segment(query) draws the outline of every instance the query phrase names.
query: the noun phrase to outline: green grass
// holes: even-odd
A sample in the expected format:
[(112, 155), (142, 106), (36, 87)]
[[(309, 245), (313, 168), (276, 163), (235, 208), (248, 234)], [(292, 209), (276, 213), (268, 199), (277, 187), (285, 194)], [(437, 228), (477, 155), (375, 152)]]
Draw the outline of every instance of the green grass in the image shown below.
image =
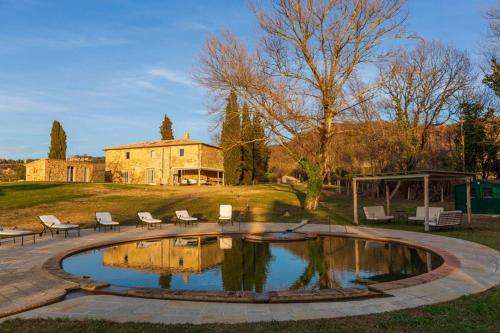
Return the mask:
[[(116, 219), (127, 224), (134, 224), (137, 218), (136, 213), (143, 210), (150, 211), (156, 216), (168, 221), (173, 217), (175, 210), (186, 209), (203, 221), (217, 221), (219, 204), (226, 203), (232, 204), (236, 216), (243, 222), (298, 222), (304, 218), (326, 221), (328, 213), (325, 209), (310, 213), (302, 209), (299, 198), (300, 192), (286, 185), (265, 185), (241, 187), (196, 187), (162, 187), (142, 185), (105, 184), (20, 183), (0, 184), (0, 221), (3, 226), (36, 230), (40, 228), (37, 218), (38, 215), (53, 214), (65, 221), (70, 221), (87, 227), (95, 223), (94, 212), (102, 210), (110, 211)], [(291, 213), (290, 217), (283, 217), (285, 210)]]
[(238, 324), (216, 324), (194, 325), (187, 324), (175, 325), (167, 325), (143, 323), (116, 323), (99, 320), (90, 320), (80, 321), (61, 319), (50, 319), (10, 320), (0, 324), (0, 332), (18, 333), (39, 332), (59, 332), (63, 333), (70, 332), (102, 333), (107, 332), (211, 332), (237, 333), (246, 332), (258, 333), (265, 332), (428, 332), (500, 332), (500, 288), (494, 288), (481, 294), (463, 297), (454, 301), (441, 304), (425, 306), (414, 309), (396, 311), (379, 314), (331, 319), (277, 322), (265, 322)]
[[(323, 207), (314, 212), (307, 212), (301, 208), (301, 187), (295, 188), (285, 185), (266, 185), (234, 187), (161, 187), (138, 185), (108, 184), (9, 183), (0, 185), (0, 225), (37, 230), (40, 226), (36, 217), (42, 214), (55, 214), (65, 221), (75, 222), (87, 226), (94, 224), (94, 212), (100, 210), (111, 211), (120, 222), (135, 223), (137, 211), (148, 210), (168, 222), (176, 209), (187, 209), (204, 221), (215, 221), (218, 215), (218, 204), (231, 203), (242, 222), (256, 221), (261, 222), (297, 222), (306, 217), (315, 223), (353, 224), (352, 197), (326, 191), (321, 200), (327, 204), (328, 209)], [(122, 324), (100, 321), (42, 320), (13, 320), (0, 324), (0, 332), (225, 332), (427, 332), (500, 332), (500, 288), (498, 287), (481, 294), (469, 296), (447, 303), (367, 316), (294, 322), (280, 322), (227, 325), (163, 325), (132, 323)], [(465, 226), (460, 229), (434, 232), (440, 235), (470, 240), (500, 250), (500, 219), (474, 216), (471, 230)], [(416, 205), (422, 205), (422, 201), (393, 200), (392, 211), (402, 210), (414, 215)], [(367, 225), (370, 226), (423, 232), (423, 226), (404, 223)], [(385, 200), (360, 197), (359, 216), (363, 205), (383, 204)], [(443, 203), (447, 210), (453, 207), (453, 203)], [(291, 217), (283, 217), (284, 211), (290, 211)]]

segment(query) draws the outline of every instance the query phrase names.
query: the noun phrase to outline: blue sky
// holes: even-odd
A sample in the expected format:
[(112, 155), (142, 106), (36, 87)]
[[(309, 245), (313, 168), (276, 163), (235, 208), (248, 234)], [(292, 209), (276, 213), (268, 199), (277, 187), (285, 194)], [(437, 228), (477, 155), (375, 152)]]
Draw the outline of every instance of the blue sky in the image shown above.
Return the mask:
[[(213, 136), (210, 130), (213, 126), (207, 111), (210, 104), (203, 90), (190, 77), (207, 35), (229, 28), (248, 41), (252, 41), (257, 31), (252, 13), (248, 9), (246, 1), (228, 0), (195, 1), (111, 0), (0, 0), (0, 158), (43, 158), (48, 151), (50, 127), (54, 119), (60, 120), (68, 135), (68, 155), (80, 154), (101, 155), (103, 147), (159, 138), (158, 130), (163, 114), (167, 113), (173, 120), (175, 137), (180, 137), (184, 131), (189, 131), (193, 139), (211, 141)], [(480, 14), (495, 4), (496, 0), (408, 0), (409, 13), (408, 30), (430, 39), (438, 39), (469, 52), (472, 57), (480, 59), (487, 24)]]

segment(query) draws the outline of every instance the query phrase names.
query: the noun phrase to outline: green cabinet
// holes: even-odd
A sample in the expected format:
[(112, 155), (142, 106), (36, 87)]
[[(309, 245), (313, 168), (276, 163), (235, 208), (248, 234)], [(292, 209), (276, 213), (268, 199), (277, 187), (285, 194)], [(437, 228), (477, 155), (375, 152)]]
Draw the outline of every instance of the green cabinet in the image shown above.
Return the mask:
[[(477, 214), (500, 214), (500, 183), (496, 182), (482, 181), (471, 182), (471, 199), (472, 213)], [(466, 212), (466, 184), (460, 184), (455, 186), (455, 209)]]

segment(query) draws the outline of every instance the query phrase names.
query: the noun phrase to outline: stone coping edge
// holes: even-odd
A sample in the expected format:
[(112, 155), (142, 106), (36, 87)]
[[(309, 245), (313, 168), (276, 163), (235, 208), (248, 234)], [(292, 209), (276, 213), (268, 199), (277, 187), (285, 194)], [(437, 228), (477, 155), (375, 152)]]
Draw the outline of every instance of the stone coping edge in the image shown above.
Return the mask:
[(56, 303), (62, 301), (66, 298), (67, 292), (71, 290), (64, 290), (45, 300), (34, 303), (28, 304), (30, 305), (18, 306), (18, 307), (6, 312), (0, 313), (0, 319), (15, 315), (24, 312), (35, 309), (40, 307), (45, 306)]
[(256, 303), (280, 303), (303, 302), (338, 301), (389, 296), (386, 292), (392, 290), (410, 287), (429, 282), (445, 277), (460, 267), (460, 261), (452, 254), (444, 250), (398, 238), (363, 235), (354, 233), (336, 232), (318, 232), (317, 236), (332, 236), (361, 239), (396, 243), (425, 250), (439, 256), (443, 259), (443, 264), (432, 271), (417, 276), (390, 282), (376, 283), (368, 286), (368, 290), (362, 290), (354, 288), (342, 289), (324, 289), (316, 291), (274, 291), (263, 294), (245, 291), (232, 292), (228, 291), (207, 291), (167, 290), (159, 288), (124, 288), (112, 286), (105, 282), (95, 281), (83, 276), (76, 276), (67, 272), (62, 269), (62, 261), (68, 257), (85, 251), (137, 241), (153, 240), (172, 237), (208, 236), (231, 235), (243, 235), (247, 232), (218, 232), (176, 233), (167, 232), (144, 237), (133, 236), (114, 241), (103, 241), (67, 250), (57, 254), (44, 262), (42, 268), (46, 271), (62, 279), (75, 283), (78, 286), (67, 291), (79, 289), (96, 294), (105, 294), (123, 296), (162, 299), (211, 302)]

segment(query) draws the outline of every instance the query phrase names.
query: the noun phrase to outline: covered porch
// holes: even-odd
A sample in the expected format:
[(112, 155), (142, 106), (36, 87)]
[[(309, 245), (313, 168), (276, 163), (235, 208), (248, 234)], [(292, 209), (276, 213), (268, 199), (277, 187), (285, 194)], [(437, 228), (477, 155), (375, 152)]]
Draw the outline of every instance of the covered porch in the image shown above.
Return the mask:
[(224, 171), (220, 169), (202, 168), (174, 168), (172, 175), (174, 185), (224, 185), (225, 181), (224, 176)]
[[(433, 171), (423, 170), (421, 171), (401, 172), (377, 174), (370, 176), (357, 176), (352, 178), (353, 206), (354, 220), (355, 224), (359, 224), (358, 213), (358, 199), (357, 184), (363, 182), (381, 182), (385, 183), (386, 205), (387, 215), (390, 215), (391, 200), (397, 192), (402, 182), (407, 181), (422, 181), (424, 184), (424, 199), (425, 219), (424, 221), (425, 231), (429, 231), (429, 181), (464, 180), (466, 184), (466, 198), (467, 220), (469, 227), (471, 223), (471, 182), (475, 174), (473, 173), (445, 171)], [(390, 186), (391, 182), (395, 185), (391, 192)]]

